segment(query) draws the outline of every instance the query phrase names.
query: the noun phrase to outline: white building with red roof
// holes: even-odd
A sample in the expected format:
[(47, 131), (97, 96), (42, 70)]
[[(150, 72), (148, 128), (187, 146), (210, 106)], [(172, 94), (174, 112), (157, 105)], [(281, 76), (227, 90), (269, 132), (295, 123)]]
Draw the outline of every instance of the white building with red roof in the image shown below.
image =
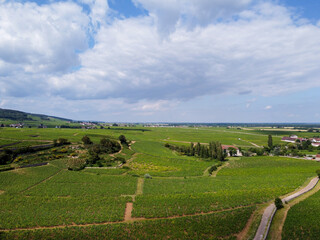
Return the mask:
[(236, 150), (236, 155), (234, 156), (242, 156), (242, 154), (239, 149), (238, 147), (231, 145), (223, 145), (221, 146), (223, 151), (225, 151), (228, 155), (229, 156), (230, 156), (229, 151), (230, 148), (232, 148)]

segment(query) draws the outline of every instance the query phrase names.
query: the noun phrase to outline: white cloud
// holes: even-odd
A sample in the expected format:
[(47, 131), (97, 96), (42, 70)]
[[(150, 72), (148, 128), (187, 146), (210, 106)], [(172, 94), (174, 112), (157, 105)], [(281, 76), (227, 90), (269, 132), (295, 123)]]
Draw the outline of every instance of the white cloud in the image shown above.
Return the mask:
[(85, 14), (81, 13), (82, 9), (76, 4), (68, 2), (39, 6), (34, 3), (26, 3), (24, 4), (12, 2), (2, 3), (0, 9), (0, 59), (5, 62), (8, 68), (13, 64), (16, 72), (19, 68), (26, 73), (53, 72), (63, 71), (80, 63), (76, 51), (86, 50), (87, 45), (86, 28), (88, 24), (88, 20)]
[(269, 110), (273, 108), (271, 107), (273, 106), (269, 105), (265, 107), (265, 110)]
[[(320, 86), (319, 78), (320, 70), (318, 66), (320, 59), (320, 27), (314, 24), (298, 22), (295, 16), (284, 7), (268, 3), (259, 4), (245, 8), (256, 1), (242, 0), (216, 1), (184, 1), (180, 0), (166, 1), (138, 1), (151, 12), (146, 16), (112, 21), (106, 20), (109, 10), (107, 1), (84, 0), (91, 8), (90, 14), (85, 14), (80, 6), (70, 1), (39, 6), (34, 3), (2, 3), (0, 9), (0, 95), (7, 97), (43, 96), (43, 98), (68, 100), (76, 105), (74, 100), (92, 99), (99, 106), (110, 104), (125, 106), (119, 112), (134, 111), (139, 112), (162, 111), (178, 102), (206, 95), (230, 95), (247, 94), (269, 96), (282, 94)], [(93, 49), (88, 49), (87, 42), (91, 24), (96, 25), (94, 37), (95, 43)], [(158, 27), (169, 27), (160, 31), (170, 33), (164, 41)], [(236, 14), (236, 18), (214, 20), (223, 16), (227, 18)], [(254, 101), (248, 101), (245, 105), (248, 109)], [(93, 109), (99, 109), (93, 104), (89, 105)], [(118, 112), (115, 107), (107, 110)], [(168, 19), (163, 18), (168, 13)]]
[(238, 12), (242, 10), (255, 0), (187, 0), (189, 1), (181, 0), (133, 0), (136, 5), (141, 6), (148, 10), (149, 14), (155, 18), (158, 29), (161, 34), (166, 35), (172, 33), (175, 29), (177, 25), (186, 23), (190, 26), (202, 25), (206, 25), (210, 23), (213, 23), (216, 19), (229, 17)]
[(88, 16), (82, 12), (82, 8), (77, 4), (69, 2), (51, 3), (53, 4), (39, 6), (34, 3), (19, 3), (11, 2), (0, 3), (0, 80), (2, 91), (5, 95), (21, 96), (42, 94), (47, 91), (46, 80), (52, 75), (60, 75), (71, 70), (74, 67), (80, 64), (78, 52), (87, 49), (87, 35), (89, 20)]
[(49, 82), (53, 94), (58, 94), (70, 99), (95, 98), (125, 98), (131, 101), (138, 101), (142, 99), (160, 100), (173, 99), (191, 99), (198, 96), (224, 93), (239, 94), (246, 94), (251, 93), (266, 96), (276, 95), (320, 86), (318, 78), (320, 71), (318, 65), (320, 61), (320, 28), (311, 24), (296, 25), (290, 14), (285, 8), (270, 4), (261, 4), (250, 10), (246, 10), (245, 17), (241, 17), (237, 20), (217, 23), (189, 30), (182, 27), (176, 29), (166, 41), (160, 41), (157, 30), (153, 23), (153, 17), (144, 17), (114, 21), (111, 25), (102, 26), (96, 37), (96, 46), (80, 55), (82, 67), (79, 71), (62, 76), (51, 78)]

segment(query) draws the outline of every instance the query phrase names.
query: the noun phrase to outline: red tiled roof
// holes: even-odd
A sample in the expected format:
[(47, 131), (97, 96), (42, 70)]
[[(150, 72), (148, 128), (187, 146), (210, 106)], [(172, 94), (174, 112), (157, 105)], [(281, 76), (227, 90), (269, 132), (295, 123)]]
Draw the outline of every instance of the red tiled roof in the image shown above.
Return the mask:
[(224, 150), (225, 148), (226, 150), (230, 148), (235, 148), (233, 149), (240, 150), (238, 148), (232, 145), (222, 145), (222, 149)]

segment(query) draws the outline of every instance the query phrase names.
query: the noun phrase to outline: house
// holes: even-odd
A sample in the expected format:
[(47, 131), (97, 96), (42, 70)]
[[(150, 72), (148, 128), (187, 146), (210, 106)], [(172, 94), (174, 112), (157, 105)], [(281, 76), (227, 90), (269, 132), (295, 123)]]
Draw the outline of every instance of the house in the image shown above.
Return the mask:
[(298, 139), (298, 136), (296, 135), (291, 135), (290, 138), (297, 139)]
[(320, 154), (317, 154), (315, 160), (320, 161)]
[(311, 138), (310, 141), (316, 143), (320, 143), (320, 138)]
[(235, 147), (237, 146), (229, 145), (223, 145), (221, 146), (223, 151), (229, 155), (227, 156), (230, 156), (229, 152), (229, 148), (232, 148), (236, 150), (236, 155), (234, 156), (242, 156), (242, 154), (239, 149), (240, 148)]
[(24, 126), (24, 124), (23, 123), (20, 123), (16, 124), (10, 124), (9, 126), (13, 128), (23, 128)]
[(295, 143), (297, 138), (285, 137), (284, 137), (280, 140), (283, 141), (293, 143)]
[(319, 147), (320, 146), (320, 142), (313, 142), (310, 144), (314, 147)]

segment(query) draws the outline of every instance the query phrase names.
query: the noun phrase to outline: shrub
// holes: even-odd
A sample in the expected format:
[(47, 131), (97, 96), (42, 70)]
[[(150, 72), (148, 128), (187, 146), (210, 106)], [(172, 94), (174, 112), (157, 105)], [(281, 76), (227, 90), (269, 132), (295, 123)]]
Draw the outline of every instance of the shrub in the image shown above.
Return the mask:
[(127, 141), (125, 136), (124, 135), (120, 135), (119, 138), (119, 139), (122, 145), (123, 144), (127, 144)]
[(70, 143), (67, 139), (63, 138), (58, 138), (60, 139), (54, 139), (53, 144), (55, 145), (53, 146), (58, 146), (69, 145)]
[(144, 175), (144, 178), (148, 179), (152, 179), (151, 175), (147, 173), (147, 174)]
[(86, 163), (85, 159), (77, 158), (70, 158), (67, 160), (67, 164), (66, 164), (68, 168), (68, 170), (78, 171), (83, 169), (86, 165)]
[(320, 169), (316, 171), (317, 174), (320, 179)]
[(212, 175), (213, 171), (216, 171), (217, 170), (217, 166), (215, 165), (213, 165), (209, 170), (209, 174)]
[(86, 135), (82, 138), (82, 142), (86, 145), (88, 145), (92, 144), (92, 142), (90, 138)]
[(278, 198), (275, 199), (275, 205), (277, 209), (280, 209), (284, 207), (283, 204), (282, 200), (278, 197)]
[(126, 162), (126, 160), (122, 157), (117, 157), (113, 160), (121, 162), (123, 164), (127, 163)]
[(61, 153), (65, 153), (69, 150), (65, 148), (62, 148), (62, 150), (61, 148), (59, 152)]

